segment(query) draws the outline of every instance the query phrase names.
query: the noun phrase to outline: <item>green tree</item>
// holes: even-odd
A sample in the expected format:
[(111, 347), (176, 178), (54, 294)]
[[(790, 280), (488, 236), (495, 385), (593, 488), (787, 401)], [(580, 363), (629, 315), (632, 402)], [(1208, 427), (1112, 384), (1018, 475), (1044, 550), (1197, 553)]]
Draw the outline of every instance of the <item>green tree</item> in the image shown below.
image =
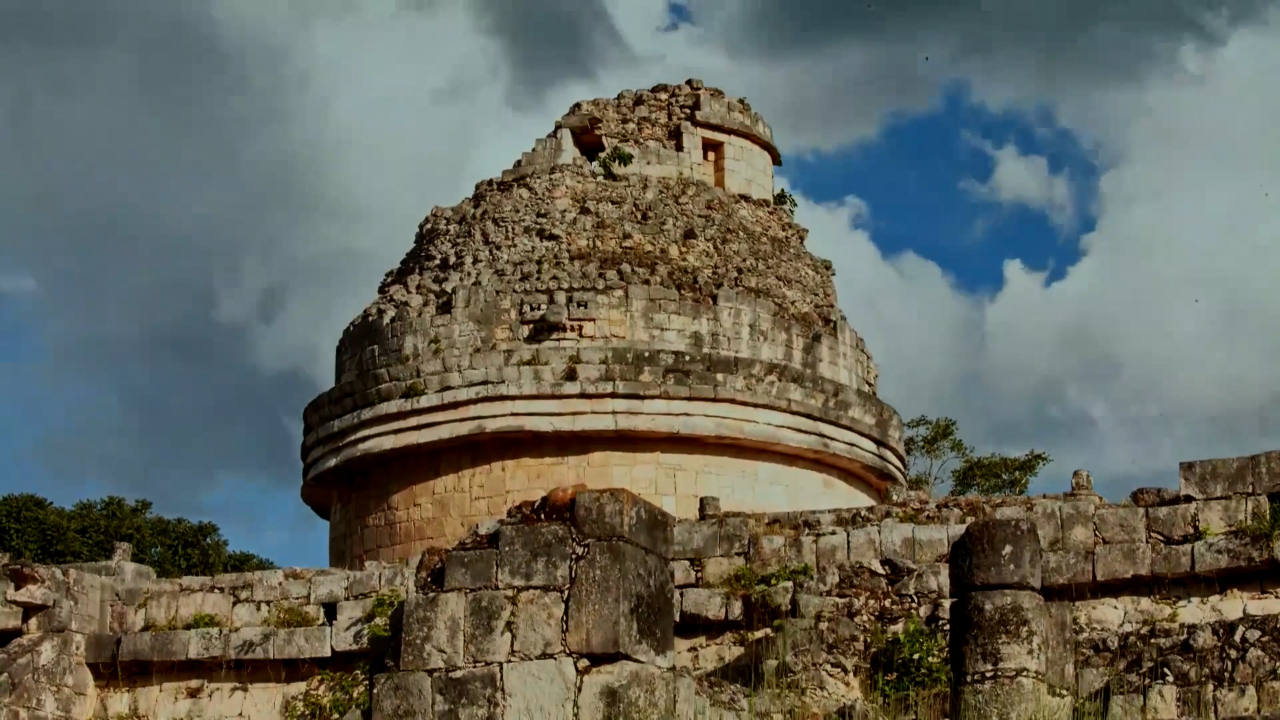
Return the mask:
[(1011, 456), (994, 453), (975, 455), (974, 449), (959, 437), (958, 425), (954, 419), (920, 416), (905, 423), (904, 451), (907, 458), (908, 484), (912, 489), (925, 491), (931, 494), (949, 478), (951, 482), (951, 495), (1021, 495), (1026, 493), (1030, 482), (1051, 460), (1048, 454), (1033, 449), (1022, 455)]
[(152, 513), (152, 502), (145, 500), (128, 501), (117, 496), (81, 501), (70, 508), (59, 507), (46, 499), (30, 493), (0, 495), (0, 550), (14, 558), (45, 564), (61, 564), (102, 561), (111, 558), (115, 542), (127, 542), (133, 546), (132, 560), (150, 566), (163, 578), (260, 570), (275, 567), (269, 560), (248, 552), (230, 550), (218, 526), (210, 522), (160, 516)]

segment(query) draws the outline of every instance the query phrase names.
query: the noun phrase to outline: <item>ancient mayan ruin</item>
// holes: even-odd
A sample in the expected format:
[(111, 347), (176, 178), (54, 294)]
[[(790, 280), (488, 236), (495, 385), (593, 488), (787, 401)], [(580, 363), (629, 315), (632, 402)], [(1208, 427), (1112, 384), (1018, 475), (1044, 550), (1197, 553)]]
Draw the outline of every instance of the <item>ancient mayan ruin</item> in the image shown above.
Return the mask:
[(431, 210), (406, 257), (338, 342), (334, 385), (305, 408), (302, 499), (330, 524), (330, 568), (294, 568), (206, 577), (159, 578), (121, 546), (113, 559), (74, 567), (4, 563), (0, 587), (0, 718), (7, 720), (237, 718), (248, 720), (499, 718), (515, 720), (877, 718), (870, 673), (886, 638), (918, 631), (938, 642), (912, 657), (948, 675), (926, 718), (1280, 719), (1280, 511), (1280, 452), (1182, 463), (1175, 488), (1141, 488), (1119, 504), (1098, 497), (1088, 473), (1078, 470), (1063, 493), (1027, 497), (927, 499), (904, 493), (901, 420), (876, 394), (876, 365), (836, 305), (831, 266), (804, 250), (805, 232), (774, 197), (773, 169), (780, 161), (770, 129), (747, 103), (691, 80), (577, 104), (513, 167), (456, 206)]

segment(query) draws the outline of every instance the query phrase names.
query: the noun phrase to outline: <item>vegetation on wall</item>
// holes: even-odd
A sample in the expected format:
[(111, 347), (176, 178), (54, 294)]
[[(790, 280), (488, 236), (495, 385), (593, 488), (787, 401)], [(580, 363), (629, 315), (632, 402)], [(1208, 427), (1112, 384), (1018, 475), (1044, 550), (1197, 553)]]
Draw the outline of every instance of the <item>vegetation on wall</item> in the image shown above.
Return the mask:
[(1021, 455), (1006, 455), (995, 453), (976, 455), (973, 447), (960, 438), (956, 421), (948, 417), (934, 418), (920, 416), (905, 423), (904, 449), (908, 466), (908, 485), (913, 489), (927, 492), (931, 495), (949, 479), (951, 486), (950, 495), (1021, 495), (1026, 494), (1030, 481), (1052, 460), (1047, 453), (1031, 450)]
[(227, 572), (244, 572), (275, 568), (272, 562), (253, 553), (231, 550), (219, 527), (214, 523), (153, 514), (151, 502), (146, 500), (129, 501), (117, 496), (79, 502), (69, 508), (59, 506), (34, 493), (0, 495), (0, 553), (6, 553), (14, 560), (26, 560), (42, 564), (61, 564), (104, 561), (111, 559), (116, 541), (132, 544), (132, 561), (151, 566), (160, 577), (207, 576)]

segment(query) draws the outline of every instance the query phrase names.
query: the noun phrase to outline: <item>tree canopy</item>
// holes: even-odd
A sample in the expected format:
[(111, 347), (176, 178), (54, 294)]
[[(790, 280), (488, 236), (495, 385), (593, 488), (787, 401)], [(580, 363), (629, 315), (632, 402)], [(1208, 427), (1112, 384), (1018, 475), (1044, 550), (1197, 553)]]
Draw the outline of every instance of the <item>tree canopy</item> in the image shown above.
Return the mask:
[(42, 564), (61, 564), (105, 561), (111, 559), (116, 541), (132, 544), (132, 560), (152, 567), (160, 577), (206, 576), (227, 572), (257, 571), (276, 567), (270, 560), (249, 552), (231, 551), (219, 527), (211, 522), (156, 515), (152, 511), (152, 502), (145, 500), (128, 501), (117, 496), (82, 501), (69, 508), (61, 507), (33, 493), (0, 495), (0, 553), (8, 553), (13, 560), (26, 560)]
[(912, 489), (926, 491), (931, 495), (949, 479), (951, 483), (950, 495), (1022, 495), (1026, 493), (1030, 482), (1052, 459), (1042, 451), (1031, 450), (1021, 455), (1006, 455), (995, 453), (976, 455), (974, 449), (960, 438), (956, 421), (948, 417), (936, 418), (920, 416), (905, 423), (904, 451), (907, 458), (908, 484)]

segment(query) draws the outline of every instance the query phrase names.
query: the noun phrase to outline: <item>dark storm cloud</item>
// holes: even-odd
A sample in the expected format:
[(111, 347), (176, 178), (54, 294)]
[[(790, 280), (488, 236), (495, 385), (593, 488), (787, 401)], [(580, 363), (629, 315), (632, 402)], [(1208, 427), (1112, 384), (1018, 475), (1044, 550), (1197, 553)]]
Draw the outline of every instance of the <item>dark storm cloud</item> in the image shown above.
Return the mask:
[(46, 367), (23, 371), (46, 383), (52, 403), (80, 400), (63, 408), (64, 426), (51, 436), (41, 459), (57, 481), (98, 480), (124, 492), (140, 492), (165, 502), (195, 501), (221, 472), (297, 482), (296, 439), (281, 418), (294, 418), (317, 388), (299, 372), (265, 373), (249, 361), (248, 339), (240, 328), (214, 321), (217, 283), (234, 276), (252, 248), (297, 237), (323, 195), (307, 183), (313, 168), (289, 134), (291, 94), (285, 79), (290, 58), (272, 44), (224, 33), (210, 1), (152, 4), (12, 1), (0, 3), (0, 217), (0, 261), (32, 276), (40, 290), (27, 319), (38, 326)]
[(503, 46), (513, 77), (511, 87), (513, 98), (519, 103), (536, 101), (542, 93), (560, 83), (594, 77), (603, 65), (628, 59), (631, 52), (601, 0), (472, 0), (472, 9), (484, 28)]

